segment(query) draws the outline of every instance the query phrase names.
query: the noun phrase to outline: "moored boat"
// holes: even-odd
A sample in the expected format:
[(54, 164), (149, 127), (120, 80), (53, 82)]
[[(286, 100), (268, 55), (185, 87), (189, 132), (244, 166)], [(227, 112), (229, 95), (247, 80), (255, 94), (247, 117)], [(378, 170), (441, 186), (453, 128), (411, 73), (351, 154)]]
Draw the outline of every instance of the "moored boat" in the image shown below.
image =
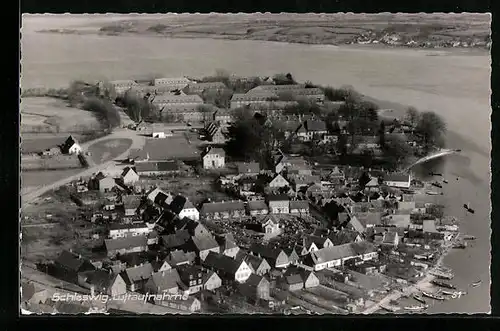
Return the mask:
[(467, 248), (467, 243), (465, 242), (461, 242), (453, 244), (453, 246), (451, 247), (458, 249), (463, 249)]
[(420, 295), (419, 294), (415, 294), (414, 293), (413, 298), (416, 300), (424, 304), (426, 304), (426, 302), (424, 298)]
[(438, 278), (442, 279), (446, 279), (448, 280), (453, 279), (454, 275), (450, 272), (448, 272), (437, 270), (432, 271), (428, 272)]
[(456, 289), (456, 285), (455, 287), (454, 285), (443, 281), (437, 280), (432, 280), (431, 283), (437, 286), (438, 286), (450, 289)]
[(423, 291), (422, 290), (422, 294), (423, 296), (431, 298), (432, 299), (439, 300), (441, 301), (446, 299), (442, 296), (438, 294), (431, 293)]
[(438, 192), (432, 191), (427, 191), (426, 194), (429, 195), (441, 195), (443, 194)]
[(472, 287), (477, 287), (481, 285), (482, 283), (482, 281), (480, 280), (477, 281), (471, 284)]
[(428, 305), (426, 304), (422, 304), (424, 305), (416, 305), (408, 306), (404, 307), (405, 310), (412, 311), (419, 311), (424, 310), (428, 308)]
[(477, 238), (474, 236), (470, 235), (466, 235), (462, 238), (464, 238), (464, 240), (474, 240)]

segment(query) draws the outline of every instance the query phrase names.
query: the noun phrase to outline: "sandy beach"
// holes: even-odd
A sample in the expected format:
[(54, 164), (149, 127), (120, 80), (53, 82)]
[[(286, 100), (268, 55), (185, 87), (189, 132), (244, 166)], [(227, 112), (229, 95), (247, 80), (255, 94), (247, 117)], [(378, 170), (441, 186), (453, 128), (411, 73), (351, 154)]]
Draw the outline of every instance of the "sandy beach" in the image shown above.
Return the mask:
[[(37, 34), (32, 31), (47, 27), (36, 26), (36, 22), (24, 22), (22, 49), (22, 87), (48, 86), (53, 87), (65, 86), (73, 79), (126, 79), (160, 73), (169, 77), (209, 75), (221, 67), (237, 75), (271, 75), (278, 72), (290, 72), (300, 81), (309, 80), (317, 84), (334, 86), (349, 85), (364, 94), (383, 101), (383, 106), (403, 111), (408, 104), (422, 111), (431, 110), (441, 115), (448, 125), (447, 147), (462, 149), (460, 155), (447, 157), (435, 164), (436, 172), (442, 172), (449, 183), (443, 186), (447, 214), (460, 218), (460, 232), (476, 236), (477, 240), (465, 250), (454, 250), (443, 259), (443, 264), (453, 269), (455, 276), (453, 281), (458, 287), (467, 291), (468, 295), (461, 298), (433, 304), (427, 312), (432, 313), (448, 312), (479, 313), (490, 312), (489, 286), (490, 244), (490, 73), (490, 54), (466, 56), (463, 52), (450, 51), (441, 56), (427, 56), (424, 51), (404, 49), (377, 49), (345, 47), (322, 47), (306, 45), (252, 41), (169, 39), (142, 37), (80, 36), (49, 34)], [(463, 203), (469, 203), (475, 210), (475, 214), (465, 213)], [(470, 283), (482, 279), (482, 286), (469, 289)], [(59, 20), (54, 26), (63, 27)]]

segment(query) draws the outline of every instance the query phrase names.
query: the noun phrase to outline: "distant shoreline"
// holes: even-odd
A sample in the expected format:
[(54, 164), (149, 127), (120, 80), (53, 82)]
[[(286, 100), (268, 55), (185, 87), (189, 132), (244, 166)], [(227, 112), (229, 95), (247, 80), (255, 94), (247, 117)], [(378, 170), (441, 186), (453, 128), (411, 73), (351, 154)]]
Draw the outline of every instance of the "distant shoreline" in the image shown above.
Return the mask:
[[(260, 41), (278, 43), (318, 46), (348, 47), (354, 49), (361, 49), (366, 48), (386, 50), (397, 49), (402, 49), (426, 51), (432, 52), (433, 51), (441, 52), (445, 51), (454, 52), (466, 52), (468, 56), (472, 52), (477, 52), (479, 56), (490, 52), (489, 47), (477, 46), (464, 47), (462, 46), (451, 47), (437, 46), (413, 46), (392, 44), (380, 43), (368, 43), (352, 42), (336, 43), (324, 41), (318, 42), (313, 42), (309, 41), (288, 39), (284, 40), (274, 40), (269, 37), (257, 38), (259, 37), (247, 38), (243, 36), (209, 33), (160, 33), (143, 31), (139, 32), (126, 31), (118, 32), (103, 32), (98, 30), (68, 29), (47, 29), (34, 31), (37, 33), (43, 33), (68, 35), (92, 35), (106, 37), (113, 37), (140, 36), (161, 38), (174, 39), (202, 39), (231, 40)], [(439, 56), (442, 54), (429, 54), (429, 56)]]

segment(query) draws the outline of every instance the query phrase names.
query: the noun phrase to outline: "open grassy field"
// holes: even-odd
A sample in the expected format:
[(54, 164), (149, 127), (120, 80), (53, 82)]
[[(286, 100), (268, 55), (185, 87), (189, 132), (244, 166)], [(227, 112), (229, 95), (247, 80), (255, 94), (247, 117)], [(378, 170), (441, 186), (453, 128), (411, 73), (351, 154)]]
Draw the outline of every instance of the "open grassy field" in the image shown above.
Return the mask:
[(34, 133), (45, 132), (50, 132), (54, 133), (63, 132), (79, 132), (99, 129), (100, 125), (94, 115), (90, 112), (68, 106), (64, 101), (46, 97), (29, 97), (21, 99), (21, 133), (34, 132)]
[(485, 39), (490, 35), (490, 15), (486, 14), (344, 14), (302, 14), (298, 15), (282, 14), (216, 14), (144, 15), (137, 17), (120, 18), (115, 16), (109, 19), (77, 24), (62, 30), (63, 26), (42, 30), (61, 33), (94, 33), (116, 35), (127, 33), (155, 35), (180, 38), (209, 38), (263, 40), (315, 44), (341, 44), (355, 42), (358, 38), (368, 35), (381, 37), (394, 33), (417, 40), (439, 40), (471, 38)]
[(97, 164), (104, 163), (111, 160), (125, 152), (132, 144), (132, 139), (106, 139), (94, 143), (89, 146), (88, 150), (91, 154), (92, 161)]
[(74, 169), (61, 170), (45, 171), (21, 171), (20, 178), (21, 176), (21, 184), (22, 188), (21, 190), (21, 194), (28, 192), (42, 186), (50, 184), (60, 179), (74, 175), (82, 171), (82, 168), (76, 168)]

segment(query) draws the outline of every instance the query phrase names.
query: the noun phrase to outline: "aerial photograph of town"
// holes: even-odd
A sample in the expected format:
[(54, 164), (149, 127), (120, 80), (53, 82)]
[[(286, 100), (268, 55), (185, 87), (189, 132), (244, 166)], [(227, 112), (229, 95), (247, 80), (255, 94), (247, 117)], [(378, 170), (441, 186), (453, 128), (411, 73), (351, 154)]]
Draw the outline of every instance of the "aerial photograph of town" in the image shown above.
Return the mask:
[(280, 315), (490, 313), (490, 149), (490, 82), (491, 14), (269, 14), (211, 14), (22, 15), (21, 25), (20, 114), (20, 314), (276, 314)]

